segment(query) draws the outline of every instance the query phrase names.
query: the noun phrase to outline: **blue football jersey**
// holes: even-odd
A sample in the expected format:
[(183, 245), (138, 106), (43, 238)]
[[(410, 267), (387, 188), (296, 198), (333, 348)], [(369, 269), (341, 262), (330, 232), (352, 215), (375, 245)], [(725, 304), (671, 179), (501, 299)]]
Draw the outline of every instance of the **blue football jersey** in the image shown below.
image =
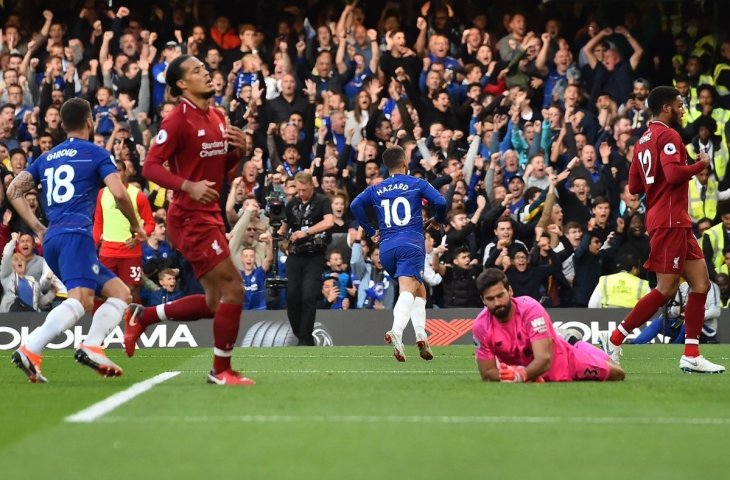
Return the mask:
[(245, 295), (244, 302), (244, 310), (266, 310), (266, 288), (265, 286), (266, 274), (261, 267), (257, 267), (252, 273), (247, 275), (242, 269), (241, 272), (244, 288)]
[(46, 239), (61, 233), (82, 233), (92, 237), (94, 213), (98, 192), (106, 176), (117, 171), (108, 151), (88, 141), (75, 138), (70, 138), (44, 154), (25, 170), (32, 175), (36, 183), (41, 183), (46, 215), (49, 220), (49, 228), (46, 234)]
[(425, 249), (424, 241), (422, 212), (423, 198), (436, 208), (436, 220), (443, 223), (446, 216), (446, 201), (438, 191), (425, 180), (405, 174), (398, 174), (390, 177), (378, 184), (367, 188), (352, 202), (351, 209), (368, 235), (372, 235), (374, 231), (368, 220), (365, 208), (370, 205), (375, 210), (378, 219), (381, 250), (387, 250), (398, 246), (409, 245), (416, 247), (421, 250)]

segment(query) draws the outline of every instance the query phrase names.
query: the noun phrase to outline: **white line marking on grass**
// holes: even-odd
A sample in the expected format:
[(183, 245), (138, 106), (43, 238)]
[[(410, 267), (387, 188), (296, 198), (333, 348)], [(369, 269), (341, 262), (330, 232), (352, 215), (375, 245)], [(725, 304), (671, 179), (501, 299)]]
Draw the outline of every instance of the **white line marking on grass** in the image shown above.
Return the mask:
[(172, 371), (168, 372), (164, 372), (156, 376), (141, 382), (135, 384), (123, 391), (117, 393), (83, 410), (65, 418), (65, 421), (71, 423), (85, 423), (92, 422), (139, 395), (149, 390), (155, 386), (180, 374), (180, 371)]
[(228, 423), (232, 422), (249, 423), (315, 423), (344, 424), (411, 424), (415, 423), (440, 424), (571, 424), (580, 425), (611, 424), (634, 425), (729, 426), (730, 418), (716, 418), (704, 417), (685, 418), (663, 417), (600, 417), (500, 416), (360, 416), (356, 415), (346, 416), (335, 416), (261, 415), (245, 415), (241, 416), (193, 416), (109, 417), (100, 420), (105, 423), (126, 423), (130, 422), (143, 423), (155, 422), (160, 423)]

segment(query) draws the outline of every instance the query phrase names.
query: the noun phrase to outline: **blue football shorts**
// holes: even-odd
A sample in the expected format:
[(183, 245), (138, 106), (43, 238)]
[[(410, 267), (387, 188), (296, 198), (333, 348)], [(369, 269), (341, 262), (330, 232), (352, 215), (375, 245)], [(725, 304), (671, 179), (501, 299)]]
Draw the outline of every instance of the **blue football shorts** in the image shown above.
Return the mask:
[(423, 283), (423, 274), (425, 263), (425, 251), (411, 246), (397, 246), (385, 251), (381, 250), (380, 255), (382, 265), (392, 278), (403, 276), (415, 277), (419, 282)]
[(79, 233), (60, 233), (44, 241), (43, 250), (43, 256), (51, 269), (61, 280), (68, 291), (80, 287), (92, 289), (97, 295), (101, 295), (101, 290), (106, 283), (117, 276), (99, 262), (96, 250), (91, 236)]

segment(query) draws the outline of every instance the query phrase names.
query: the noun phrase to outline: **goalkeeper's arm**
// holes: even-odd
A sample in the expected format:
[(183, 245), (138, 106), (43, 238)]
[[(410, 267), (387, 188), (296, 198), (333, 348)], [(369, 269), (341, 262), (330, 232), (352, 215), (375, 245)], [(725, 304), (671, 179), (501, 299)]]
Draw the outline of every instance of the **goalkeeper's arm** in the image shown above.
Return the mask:
[(503, 382), (521, 382), (542, 381), (541, 376), (549, 370), (551, 366), (552, 342), (550, 338), (540, 339), (531, 343), (534, 358), (527, 366), (499, 364), (499, 379)]
[(497, 364), (496, 358), (494, 358), (484, 360), (482, 359), (477, 359), (477, 364), (481, 377), (483, 381), (493, 381), (500, 382), (500, 377), (499, 370)]
[(546, 373), (551, 368), (552, 354), (553, 348), (552, 339), (548, 337), (543, 339), (537, 340), (531, 343), (534, 359), (525, 368), (527, 376), (527, 380), (535, 379)]

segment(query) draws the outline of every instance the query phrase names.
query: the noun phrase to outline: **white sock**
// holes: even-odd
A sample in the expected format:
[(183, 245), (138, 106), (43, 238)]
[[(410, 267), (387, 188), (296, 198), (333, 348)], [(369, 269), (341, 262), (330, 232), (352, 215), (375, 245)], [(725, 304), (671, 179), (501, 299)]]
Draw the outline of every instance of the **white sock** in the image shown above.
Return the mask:
[(83, 305), (77, 300), (72, 298), (68, 298), (49, 313), (43, 324), (32, 332), (28, 337), (26, 343), (26, 347), (32, 352), (36, 354), (40, 354), (47, 344), (64, 331), (76, 324), (79, 319), (84, 315), (85, 311)]
[(401, 336), (410, 319), (415, 297), (409, 292), (401, 292), (393, 309), (394, 318), (392, 331)]
[(122, 319), (124, 312), (127, 307), (127, 303), (120, 299), (116, 298), (108, 298), (97, 310), (94, 314), (89, 332), (84, 342), (85, 345), (96, 346), (101, 346), (106, 337), (119, 323)]
[(156, 306), (156, 312), (158, 317), (160, 321), (169, 321), (164, 309), (165, 303)]
[(415, 297), (414, 303), (412, 309), (411, 315), (412, 325), (418, 340), (420, 336), (426, 337), (425, 327), (426, 323), (426, 298)]

